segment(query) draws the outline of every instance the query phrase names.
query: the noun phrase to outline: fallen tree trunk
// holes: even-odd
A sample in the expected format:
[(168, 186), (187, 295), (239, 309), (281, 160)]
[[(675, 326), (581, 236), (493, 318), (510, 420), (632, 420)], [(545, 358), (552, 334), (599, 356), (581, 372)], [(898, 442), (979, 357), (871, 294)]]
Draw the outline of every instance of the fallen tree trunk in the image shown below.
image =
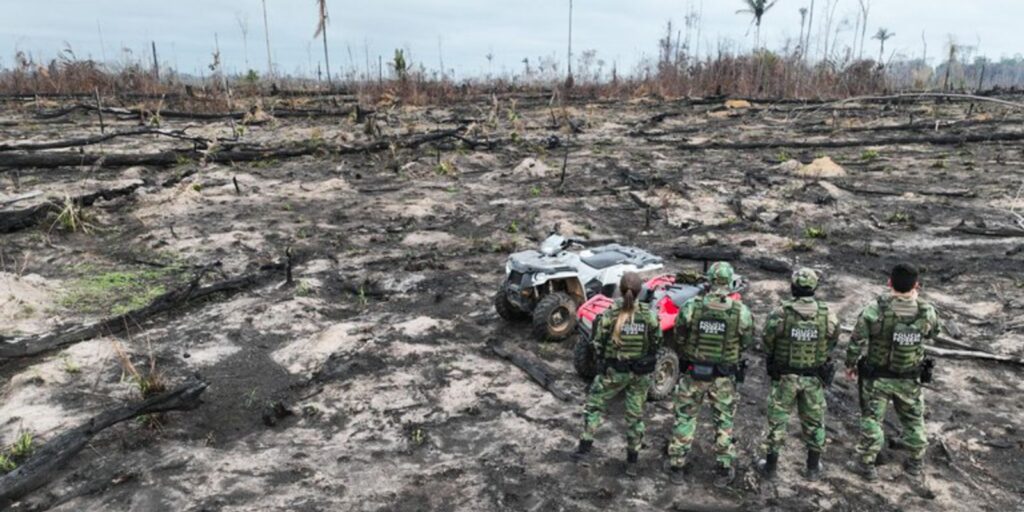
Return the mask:
[(49, 333), (29, 337), (15, 338), (7, 343), (0, 344), (0, 359), (9, 359), (30, 357), (101, 336), (116, 334), (126, 330), (131, 325), (137, 325), (149, 318), (176, 308), (193, 301), (221, 292), (236, 292), (253, 286), (270, 276), (280, 273), (285, 270), (285, 265), (280, 263), (263, 266), (256, 272), (228, 279), (204, 286), (200, 286), (200, 281), (212, 268), (220, 265), (217, 263), (201, 268), (189, 284), (159, 296), (146, 306), (121, 315), (84, 325), (66, 326)]
[(175, 165), (200, 159), (206, 162), (221, 163), (232, 163), (298, 157), (322, 153), (329, 154), (347, 154), (380, 152), (387, 150), (393, 146), (399, 148), (414, 148), (420, 145), (453, 137), (463, 130), (462, 128), (430, 132), (410, 137), (404, 140), (382, 140), (356, 146), (344, 145), (331, 146), (323, 144), (309, 144), (304, 146), (260, 148), (205, 152), (192, 150), (172, 150), (158, 153), (138, 154), (84, 154), (65, 152), (7, 155), (0, 160), (0, 169), (41, 168), (51, 168), (81, 166), (99, 166), (118, 167), (144, 165), (163, 166)]
[(1024, 230), (1013, 228), (987, 228), (968, 226), (964, 222), (950, 229), (950, 231), (958, 233), (990, 237), (1024, 237)]
[[(192, 112), (152, 109), (135, 109), (112, 107), (99, 107), (88, 104), (77, 104), (73, 106), (37, 114), (37, 119), (52, 119), (62, 117), (78, 111), (97, 112), (128, 118), (137, 118), (141, 116), (149, 116), (167, 119), (220, 120), (243, 120), (251, 113), (242, 111), (236, 112)], [(357, 105), (351, 108), (342, 110), (320, 110), (306, 109), (293, 110), (289, 109), (275, 110), (266, 112), (272, 116), (280, 118), (293, 117), (344, 117), (356, 113), (361, 116), (374, 113), (374, 110), (363, 110)]]
[(848, 182), (840, 181), (831, 181), (837, 187), (850, 192), (872, 195), (901, 196), (906, 193), (929, 196), (956, 197), (971, 197), (975, 196), (974, 190), (968, 189), (930, 189), (900, 190), (893, 187), (883, 188), (867, 187)]
[(0, 478), (0, 506), (4, 507), (53, 480), (72, 458), (85, 447), (90, 440), (100, 432), (116, 424), (144, 415), (175, 411), (187, 411), (197, 409), (202, 403), (200, 397), (209, 385), (199, 378), (193, 378), (173, 390), (150, 398), (140, 403), (126, 405), (101, 413), (82, 425), (58, 436), (48, 442), (31, 456), (25, 463)]
[(1018, 126), (1022, 123), (1022, 119), (968, 119), (966, 120), (948, 121), (944, 123), (938, 122), (917, 122), (910, 124), (842, 127), (824, 126), (805, 126), (800, 131), (804, 133), (834, 134), (841, 133), (868, 132), (901, 131), (934, 131), (956, 129), (978, 126), (1006, 124), (1012, 126)]
[(724, 261), (742, 261), (768, 272), (777, 273), (792, 273), (792, 265), (785, 261), (769, 257), (755, 256), (744, 256), (741, 250), (734, 247), (722, 247), (682, 247), (675, 250), (672, 254), (679, 259), (707, 262)]
[(524, 371), (536, 382), (560, 400), (568, 402), (573, 400), (572, 395), (564, 390), (557, 386), (557, 380), (554, 376), (556, 372), (545, 363), (530, 354), (506, 347), (500, 343), (490, 343), (489, 346), (495, 354), (507, 360)]
[(735, 261), (741, 259), (741, 250), (731, 247), (682, 247), (673, 251), (673, 256), (680, 259), (700, 261)]
[(112, 188), (100, 190), (62, 199), (58, 198), (49, 198), (41, 202), (22, 208), (0, 208), (0, 233), (11, 233), (37, 224), (51, 214), (58, 214), (66, 207), (68, 202), (77, 207), (87, 207), (92, 205), (99, 199), (109, 200), (119, 197), (129, 195), (145, 183), (141, 180), (132, 180)]
[[(941, 357), (953, 359), (968, 359), (990, 361), (1005, 363), (1018, 366), (1024, 366), (1024, 360), (1008, 356), (1000, 355), (977, 350), (957, 349), (946, 349), (931, 345), (924, 345), (925, 353)], [(967, 347), (970, 345), (941, 334), (936, 338), (936, 342), (946, 344), (952, 346)], [(853, 332), (853, 327), (849, 325), (842, 325), (841, 330), (845, 332)]]
[(1018, 359), (1013, 357), (994, 354), (986, 352), (971, 350), (945, 349), (933, 346), (925, 346), (926, 353), (942, 357), (956, 359), (964, 359), (985, 360), (1011, 364), (1018, 366), (1024, 366), (1024, 360)]
[(676, 148), (685, 151), (721, 150), (743, 150), (785, 148), (802, 149), (856, 147), (871, 146), (881, 146), (901, 144), (931, 144), (944, 145), (987, 142), (997, 142), (1020, 141), (1024, 140), (1024, 132), (1005, 132), (1001, 133), (951, 134), (911, 136), (892, 137), (883, 139), (861, 140), (837, 140), (833, 138), (812, 141), (804, 140), (785, 140), (741, 142), (713, 142), (697, 144), (679, 144)]
[(195, 142), (201, 148), (209, 147), (210, 141), (200, 137), (192, 137), (185, 134), (185, 130), (164, 130), (147, 127), (104, 134), (59, 141), (39, 142), (18, 142), (6, 144), (0, 144), (0, 151), (19, 151), (24, 150), (28, 151), (77, 147), (97, 144), (121, 137), (128, 137), (142, 135), (156, 135)]

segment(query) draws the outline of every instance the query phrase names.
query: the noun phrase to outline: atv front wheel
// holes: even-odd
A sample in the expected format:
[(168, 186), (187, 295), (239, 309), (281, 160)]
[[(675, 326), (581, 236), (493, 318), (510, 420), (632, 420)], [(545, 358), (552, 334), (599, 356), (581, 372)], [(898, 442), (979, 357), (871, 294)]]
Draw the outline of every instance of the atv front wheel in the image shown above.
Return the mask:
[(662, 348), (658, 350), (655, 370), (653, 375), (654, 381), (649, 391), (648, 395), (650, 400), (655, 401), (662, 400), (670, 397), (674, 389), (680, 373), (680, 365), (678, 357), (674, 351), (670, 349)]
[(577, 304), (571, 296), (563, 292), (554, 292), (542, 298), (537, 304), (533, 312), (532, 320), (534, 336), (541, 341), (562, 341), (571, 335), (577, 322), (576, 315)]
[(493, 300), (494, 308), (500, 317), (508, 321), (518, 321), (526, 319), (528, 315), (517, 308), (509, 301), (507, 293), (507, 281), (504, 281), (495, 294)]
[(575, 370), (580, 377), (587, 381), (592, 381), (599, 371), (596, 351), (591, 340), (581, 335), (578, 338), (574, 348), (574, 356), (573, 361)]

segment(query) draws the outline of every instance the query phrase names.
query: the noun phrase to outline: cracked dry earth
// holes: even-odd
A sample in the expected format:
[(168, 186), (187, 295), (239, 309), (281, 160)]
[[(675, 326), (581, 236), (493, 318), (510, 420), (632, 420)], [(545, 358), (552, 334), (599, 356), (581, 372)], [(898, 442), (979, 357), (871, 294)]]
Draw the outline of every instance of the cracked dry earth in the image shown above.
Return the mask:
[[(620, 403), (597, 439), (597, 463), (585, 470), (570, 463), (586, 386), (571, 370), (571, 343), (533, 342), (527, 325), (503, 323), (490, 306), (508, 251), (535, 246), (557, 223), (564, 234), (640, 245), (665, 258), (669, 270), (700, 269), (702, 262), (678, 258), (690, 249), (737, 251), (736, 268), (752, 282), (745, 296), (759, 322), (788, 292), (788, 267), (813, 264), (827, 276), (821, 290), (849, 326), (861, 305), (884, 290), (886, 268), (902, 259), (921, 265), (926, 296), (937, 305), (951, 335), (977, 350), (1024, 357), (1024, 239), (1011, 212), (1023, 210), (1024, 148), (1019, 142), (942, 145), (886, 143), (893, 134), (1020, 132), (1024, 115), (1002, 106), (958, 103), (850, 103), (833, 107), (755, 104), (749, 108), (725, 109), (720, 102), (578, 101), (554, 115), (545, 101), (498, 99), (441, 108), (380, 108), (375, 121), (388, 138), (471, 122), (466, 138), (491, 144), (446, 141), (411, 149), (200, 166), (186, 161), (175, 167), (15, 169), (0, 176), (4, 198), (39, 190), (51, 196), (142, 180), (133, 192), (83, 209), (92, 231), (67, 233), (49, 219), (0, 237), (0, 335), (10, 337), (42, 333), (110, 315), (108, 305), (69, 300), (89, 275), (160, 270), (156, 279), (168, 288), (189, 280), (193, 267), (222, 262), (206, 281), (242, 274), (294, 250), (294, 286), (277, 276), (238, 293), (216, 295), (144, 321), (115, 336), (97, 337), (48, 354), (0, 363), (0, 443), (9, 444), (25, 430), (42, 443), (107, 408), (138, 398), (113, 349), (120, 342), (138, 367), (154, 365), (172, 385), (197, 372), (211, 384), (198, 411), (165, 414), (158, 429), (132, 421), (101, 433), (48, 484), (12, 506), (12, 510), (397, 510), (1017, 510), (1024, 506), (1024, 442), (1021, 367), (988, 361), (941, 359), (936, 381), (927, 388), (928, 493), (900, 477), (901, 450), (886, 450), (881, 482), (868, 485), (846, 470), (857, 432), (854, 386), (840, 377), (831, 390), (825, 478), (809, 484), (798, 474), (804, 458), (795, 423), (776, 484), (761, 484), (751, 467), (763, 429), (767, 383), (758, 354), (738, 411), (739, 477), (730, 491), (712, 487), (709, 416), (702, 417), (690, 486), (674, 488), (660, 468), (672, 419), (668, 403), (648, 404), (648, 441), (637, 480), (621, 477), (624, 442)], [(348, 119), (286, 119), (247, 128), (245, 141), (271, 143), (320, 139), (330, 145), (368, 142), (365, 127)], [(0, 140), (55, 140), (98, 132), (96, 120), (80, 113), (55, 125), (38, 122), (29, 108), (6, 104)], [(488, 347), (497, 341), (547, 362), (572, 400), (562, 402)], [(863, 141), (856, 147), (686, 151), (682, 143), (770, 141)], [(86, 152), (147, 152), (176, 147), (176, 141), (139, 137), (84, 148)], [(818, 175), (802, 165), (825, 155), (845, 170)], [(212, 138), (232, 133), (227, 123), (207, 122), (188, 132)], [(579, 134), (550, 126), (555, 115), (572, 119)], [(565, 185), (557, 187), (566, 144), (570, 147)], [(127, 128), (133, 121), (106, 121)]]

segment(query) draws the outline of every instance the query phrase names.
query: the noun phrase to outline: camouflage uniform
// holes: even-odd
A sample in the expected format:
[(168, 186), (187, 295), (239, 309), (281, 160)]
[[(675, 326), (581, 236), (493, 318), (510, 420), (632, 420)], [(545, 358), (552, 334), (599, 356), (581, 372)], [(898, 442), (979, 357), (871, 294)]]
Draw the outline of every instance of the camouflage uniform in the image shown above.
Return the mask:
[[(861, 438), (856, 450), (863, 464), (872, 465), (883, 446), (884, 436), (882, 425), (888, 403), (892, 401), (903, 429), (903, 439), (910, 452), (911, 461), (921, 462), (925, 454), (927, 443), (924, 420), (924, 404), (922, 390), (919, 380), (920, 366), (924, 359), (924, 344), (939, 333), (940, 326), (934, 307), (913, 293), (880, 297), (862, 310), (855, 327), (847, 353), (846, 364), (849, 369), (857, 368), (860, 376)], [(864, 345), (868, 353), (861, 359)]]
[[(659, 319), (647, 304), (637, 303), (634, 312), (614, 331), (623, 304), (620, 298), (596, 323), (593, 339), (598, 353), (603, 355), (607, 368), (593, 379), (584, 408), (584, 429), (580, 436), (582, 441), (592, 441), (610, 401), (625, 389), (625, 414), (627, 425), (627, 446), (630, 451), (637, 452), (642, 445), (645, 428), (643, 421), (643, 410), (649, 389), (653, 381), (651, 373), (654, 368), (655, 354), (663, 342)], [(641, 367), (649, 364), (649, 370)]]
[[(727, 263), (715, 263), (708, 272), (713, 288), (707, 296), (690, 299), (680, 311), (676, 321), (676, 339), (679, 340), (681, 365), (684, 371), (675, 389), (674, 402), (676, 420), (668, 450), (671, 467), (682, 467), (693, 443), (697, 417), (705, 398), (709, 400), (715, 412), (716, 433), (715, 450), (719, 464), (723, 467), (731, 467), (736, 455), (732, 437), (734, 417), (738, 401), (735, 371), (740, 361), (740, 354), (753, 343), (753, 320), (749, 309), (743, 304), (728, 297), (733, 271)], [(711, 375), (698, 375), (700, 371), (709, 367), (715, 368)]]
[[(825, 387), (819, 373), (838, 341), (838, 318), (829, 311), (828, 305), (811, 297), (802, 297), (786, 302), (770, 314), (765, 324), (763, 336), (767, 367), (771, 380), (769, 400), (767, 433), (763, 449), (767, 454), (778, 453), (784, 445), (789, 416), (795, 401), (800, 419), (803, 442), (809, 451), (822, 453), (825, 443), (825, 424), (826, 408)], [(793, 284), (813, 290), (818, 285), (818, 274), (811, 269), (801, 269), (793, 275)]]

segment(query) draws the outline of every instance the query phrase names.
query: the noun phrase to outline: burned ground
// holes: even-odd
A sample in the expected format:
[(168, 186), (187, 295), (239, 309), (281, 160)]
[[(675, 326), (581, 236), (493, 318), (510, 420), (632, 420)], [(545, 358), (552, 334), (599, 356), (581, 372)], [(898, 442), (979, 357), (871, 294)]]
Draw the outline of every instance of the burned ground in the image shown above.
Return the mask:
[[(6, 445), (27, 430), (42, 443), (107, 408), (139, 397), (113, 350), (119, 342), (141, 369), (154, 365), (170, 384), (197, 373), (211, 384), (199, 410), (116, 426), (98, 436), (49, 484), (14, 506), (13, 510), (444, 510), (753, 509), (1008, 510), (1024, 503), (1024, 421), (1019, 365), (944, 358), (928, 391), (928, 493), (899, 477), (900, 450), (886, 451), (881, 484), (867, 485), (845, 469), (858, 432), (854, 386), (840, 378), (832, 391), (825, 479), (809, 484), (798, 475), (803, 456), (794, 425), (777, 484), (761, 484), (751, 469), (763, 429), (767, 383), (757, 355), (738, 410), (739, 477), (733, 491), (711, 487), (709, 418), (703, 416), (690, 487), (673, 488), (663, 474), (661, 453), (672, 422), (669, 403), (649, 404), (649, 436), (638, 480), (621, 477), (624, 437), (619, 405), (597, 440), (598, 463), (586, 471), (570, 463), (585, 387), (571, 369), (571, 343), (539, 343), (530, 339), (528, 326), (504, 323), (490, 305), (508, 252), (533, 246), (554, 228), (583, 238), (636, 244), (666, 257), (668, 269), (701, 268), (693, 253), (729, 255), (752, 284), (745, 297), (759, 321), (788, 292), (788, 268), (807, 264), (825, 272), (822, 293), (850, 326), (859, 307), (884, 289), (886, 269), (895, 261), (912, 260), (924, 269), (925, 295), (936, 304), (952, 335), (973, 349), (1022, 358), (1024, 233), (1014, 212), (1022, 210), (1023, 111), (1002, 105), (928, 100), (827, 104), (763, 103), (727, 110), (721, 102), (576, 100), (564, 109), (539, 100), (503, 98), (447, 107), (379, 107), (370, 115), (265, 118), (247, 125), (215, 120), (163, 119), (161, 127), (216, 141), (206, 152), (235, 145), (301, 148), (307, 156), (195, 161), (204, 153), (184, 153), (167, 165), (3, 168), (2, 213), (55, 201), (0, 237), (0, 336), (14, 338), (50, 332), (129, 311), (192, 280), (198, 269), (220, 262), (199, 284), (247, 274), (292, 255), (294, 283), (279, 273), (140, 321), (119, 334), (94, 337), (49, 353), (1, 362), (0, 439)], [(34, 104), (5, 104), (0, 141), (59, 141), (98, 133), (95, 116), (81, 112), (40, 120)], [(187, 146), (173, 138), (140, 134), (57, 154), (150, 154)], [(490, 348), (495, 342), (544, 361), (570, 400), (558, 399)], [(63, 199), (125, 187), (79, 208), (88, 231), (67, 229)], [(846, 171), (821, 174), (804, 164), (826, 156)], [(107, 116), (107, 130), (134, 128), (139, 119)], [(459, 129), (411, 148), (403, 140)]]

